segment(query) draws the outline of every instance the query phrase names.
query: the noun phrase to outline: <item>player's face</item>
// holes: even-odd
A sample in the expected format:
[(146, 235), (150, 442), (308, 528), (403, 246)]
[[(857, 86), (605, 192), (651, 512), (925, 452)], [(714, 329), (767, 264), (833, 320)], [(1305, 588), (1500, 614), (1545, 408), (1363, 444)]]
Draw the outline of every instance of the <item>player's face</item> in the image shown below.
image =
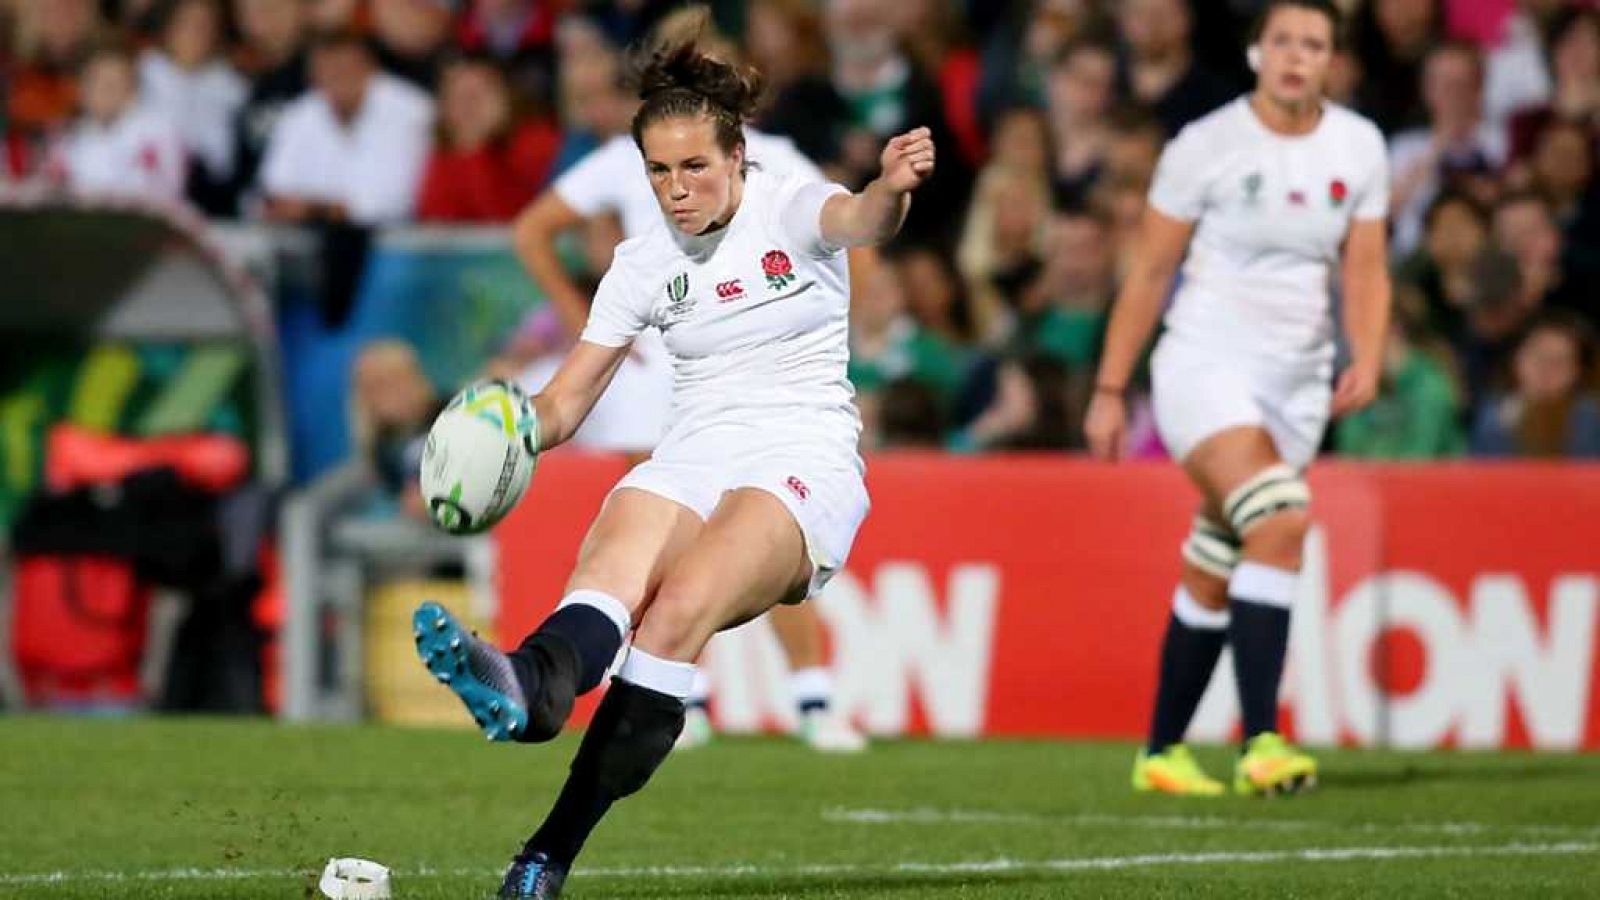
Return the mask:
[(675, 227), (685, 234), (699, 234), (726, 222), (736, 209), (738, 198), (736, 187), (742, 177), (743, 146), (736, 147), (731, 154), (723, 151), (716, 138), (715, 126), (708, 118), (668, 118), (650, 125), (642, 134), (643, 153), (649, 179), (662, 212)]
[(1322, 96), (1333, 54), (1334, 39), (1331, 20), (1317, 11), (1296, 7), (1283, 7), (1274, 11), (1266, 23), (1259, 42), (1261, 61), (1257, 85), (1273, 101), (1287, 105), (1297, 105), (1316, 101)]

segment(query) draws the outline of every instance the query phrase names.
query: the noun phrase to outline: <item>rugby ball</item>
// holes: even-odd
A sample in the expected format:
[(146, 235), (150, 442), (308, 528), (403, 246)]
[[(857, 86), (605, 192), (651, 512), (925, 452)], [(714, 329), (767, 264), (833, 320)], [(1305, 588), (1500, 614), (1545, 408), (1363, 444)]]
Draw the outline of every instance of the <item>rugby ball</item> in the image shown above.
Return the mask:
[(456, 536), (479, 533), (499, 522), (519, 502), (535, 470), (538, 452), (538, 418), (531, 399), (516, 385), (501, 381), (478, 381), (458, 393), (432, 423), (421, 460), (420, 486), (431, 520), (441, 529)]

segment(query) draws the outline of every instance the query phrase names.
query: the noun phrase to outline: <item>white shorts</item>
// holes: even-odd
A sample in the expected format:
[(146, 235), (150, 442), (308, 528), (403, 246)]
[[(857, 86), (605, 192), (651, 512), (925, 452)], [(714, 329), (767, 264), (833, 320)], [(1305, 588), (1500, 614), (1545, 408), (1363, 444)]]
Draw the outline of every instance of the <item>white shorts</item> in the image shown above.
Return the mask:
[[(663, 437), (670, 415), (673, 375), (671, 361), (658, 331), (648, 328), (635, 341), (611, 382), (571, 440), (572, 445), (592, 450), (642, 453), (651, 451)], [(541, 390), (554, 375), (565, 355), (558, 354), (536, 360), (519, 378), (519, 385), (531, 393)]]
[(1169, 453), (1180, 462), (1204, 440), (1229, 428), (1251, 425), (1263, 427), (1272, 438), (1283, 461), (1297, 469), (1305, 469), (1315, 457), (1329, 419), (1331, 400), (1331, 365), (1318, 361), (1295, 365), (1241, 356), (1235, 352), (1204, 348), (1169, 335), (1160, 339), (1152, 357), (1153, 404), (1157, 429)]
[(845, 562), (870, 503), (863, 479), (857, 468), (822, 463), (817, 453), (809, 455), (791, 448), (729, 464), (709, 456), (690, 460), (677, 453), (670, 459), (653, 458), (633, 468), (613, 489), (633, 488), (668, 498), (707, 520), (725, 493), (740, 488), (762, 489), (782, 502), (800, 528), (813, 572), (806, 596), (815, 596)]

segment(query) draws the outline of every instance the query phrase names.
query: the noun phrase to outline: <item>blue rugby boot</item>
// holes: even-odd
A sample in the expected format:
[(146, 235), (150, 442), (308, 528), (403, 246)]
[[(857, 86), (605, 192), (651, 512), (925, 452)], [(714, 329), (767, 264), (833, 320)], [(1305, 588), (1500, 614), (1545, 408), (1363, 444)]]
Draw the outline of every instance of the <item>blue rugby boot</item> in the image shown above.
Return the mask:
[(557, 863), (541, 853), (536, 853), (525, 859), (518, 857), (508, 869), (497, 897), (503, 900), (552, 900), (559, 897), (569, 868)]
[(521, 739), (527, 730), (529, 714), (525, 691), (507, 654), (465, 629), (451, 613), (438, 603), (426, 602), (417, 607), (413, 617), (414, 635), (418, 654), (435, 678), (450, 688), (461, 700), (490, 741), (507, 741)]

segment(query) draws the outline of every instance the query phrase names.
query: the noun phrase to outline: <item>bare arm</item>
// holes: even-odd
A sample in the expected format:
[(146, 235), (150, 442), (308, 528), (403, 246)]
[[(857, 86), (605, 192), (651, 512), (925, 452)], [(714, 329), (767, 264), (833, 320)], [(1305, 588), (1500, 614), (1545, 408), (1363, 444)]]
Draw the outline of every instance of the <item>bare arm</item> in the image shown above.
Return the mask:
[(553, 191), (547, 190), (519, 215), (513, 226), (513, 239), (516, 253), (532, 279), (548, 298), (569, 334), (581, 335), (589, 310), (589, 299), (565, 271), (556, 249), (556, 240), (561, 233), (581, 223), (584, 219)]
[(1333, 414), (1339, 415), (1359, 409), (1371, 402), (1376, 393), (1392, 306), (1392, 288), (1387, 263), (1386, 224), (1382, 219), (1353, 221), (1345, 243), (1341, 272), (1344, 327), (1351, 351), (1351, 363), (1339, 379), (1333, 402)]
[(1124, 397), (1133, 370), (1159, 319), (1163, 302), (1193, 232), (1193, 223), (1168, 216), (1147, 206), (1142, 222), (1138, 251), (1113, 308), (1085, 429), (1094, 456), (1112, 460), (1122, 456), (1126, 424)]
[(928, 128), (919, 128), (890, 139), (880, 157), (883, 172), (859, 193), (834, 195), (824, 203), (821, 214), (820, 230), (823, 240), (832, 246), (851, 248), (880, 244), (895, 236), (904, 221), (911, 202), (910, 194), (932, 174), (935, 164), (934, 146)]
[(617, 369), (628, 353), (628, 346), (610, 347), (581, 340), (576, 343), (546, 387), (532, 399), (539, 418), (539, 445), (541, 452), (559, 445), (572, 437), (610, 383)]

